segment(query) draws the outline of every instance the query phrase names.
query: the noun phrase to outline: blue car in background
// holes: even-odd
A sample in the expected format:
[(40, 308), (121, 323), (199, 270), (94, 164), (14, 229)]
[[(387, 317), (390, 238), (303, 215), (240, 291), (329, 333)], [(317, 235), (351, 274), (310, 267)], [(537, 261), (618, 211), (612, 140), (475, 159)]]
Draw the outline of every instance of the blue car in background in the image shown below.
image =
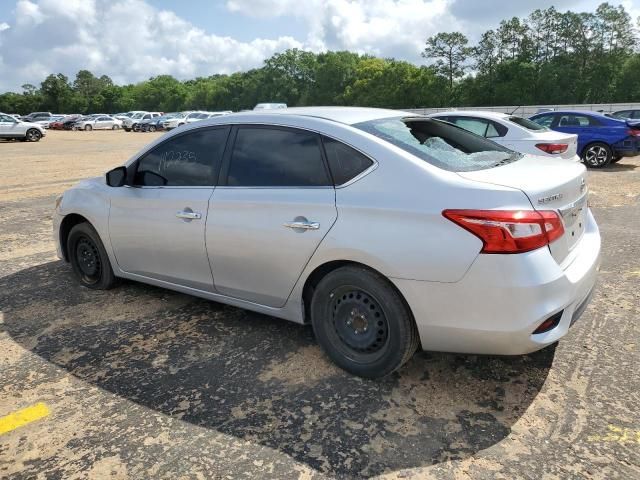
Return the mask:
[(626, 120), (608, 117), (596, 112), (582, 111), (554, 111), (533, 115), (530, 119), (535, 122), (556, 131), (578, 135), (578, 145), (577, 152), (588, 167), (601, 168), (617, 161), (626, 156), (640, 155), (640, 120)]

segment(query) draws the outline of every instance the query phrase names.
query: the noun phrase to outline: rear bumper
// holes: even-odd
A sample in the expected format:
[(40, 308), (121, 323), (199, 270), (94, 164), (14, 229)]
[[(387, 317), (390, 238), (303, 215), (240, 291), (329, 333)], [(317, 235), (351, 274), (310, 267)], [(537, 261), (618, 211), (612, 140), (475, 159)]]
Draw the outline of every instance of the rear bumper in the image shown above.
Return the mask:
[[(555, 342), (565, 335), (586, 307), (594, 288), (599, 267), (601, 242), (598, 227), (589, 211), (588, 224), (583, 237), (571, 253), (566, 265), (559, 266), (546, 247), (519, 255), (479, 255), (463, 279), (455, 283), (445, 283), (392, 279), (409, 304), (417, 324), (423, 350), (469, 353), (513, 355), (530, 353)], [(562, 311), (559, 323), (549, 331), (538, 334), (532, 333), (543, 321)]]

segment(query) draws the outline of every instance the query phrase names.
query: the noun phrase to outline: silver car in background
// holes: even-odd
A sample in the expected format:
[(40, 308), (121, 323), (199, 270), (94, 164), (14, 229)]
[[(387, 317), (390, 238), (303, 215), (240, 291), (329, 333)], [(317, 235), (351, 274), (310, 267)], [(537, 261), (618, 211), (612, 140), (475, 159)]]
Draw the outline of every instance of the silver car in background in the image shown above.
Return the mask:
[(231, 114), (197, 122), (167, 133), (102, 178), (87, 179), (65, 192), (56, 202), (54, 229), (59, 257), (69, 261), (82, 286), (98, 289), (111, 288), (119, 277), (144, 282), (297, 322), (311, 322), (318, 342), (336, 363), (352, 373), (367, 377), (381, 377), (401, 367), (417, 349), (486, 354), (525, 354), (558, 341), (586, 308), (595, 284), (600, 254), (600, 233), (588, 205), (584, 165), (516, 153), (447, 122), (399, 111), (360, 108), (318, 107)]

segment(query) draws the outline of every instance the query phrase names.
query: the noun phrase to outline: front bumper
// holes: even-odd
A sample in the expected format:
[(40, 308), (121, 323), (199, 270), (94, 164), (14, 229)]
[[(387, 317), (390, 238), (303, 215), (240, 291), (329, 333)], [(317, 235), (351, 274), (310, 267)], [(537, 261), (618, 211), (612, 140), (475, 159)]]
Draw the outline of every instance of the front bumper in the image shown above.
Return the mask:
[[(561, 266), (553, 259), (547, 247), (517, 255), (480, 254), (463, 279), (455, 283), (446, 283), (391, 279), (407, 300), (414, 315), (424, 350), (485, 354), (517, 355), (533, 352), (557, 341), (567, 333), (571, 325), (586, 307), (594, 288), (599, 267), (601, 243), (598, 228), (589, 210), (588, 221), (584, 235)], [(532, 333), (543, 321), (562, 311), (559, 323), (549, 331), (538, 334)]]

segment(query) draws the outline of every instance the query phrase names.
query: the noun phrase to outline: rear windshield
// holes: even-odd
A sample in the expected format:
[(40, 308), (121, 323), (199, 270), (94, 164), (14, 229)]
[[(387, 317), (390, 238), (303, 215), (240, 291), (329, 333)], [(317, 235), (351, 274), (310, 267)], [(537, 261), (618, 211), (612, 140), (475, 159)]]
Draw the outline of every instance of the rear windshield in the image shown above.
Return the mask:
[(548, 128), (538, 124), (528, 119), (516, 116), (512, 116), (507, 119), (512, 122), (526, 129), (534, 131), (544, 131), (549, 130)]
[(431, 164), (448, 171), (469, 171), (482, 170), (513, 162), (521, 158), (521, 154), (514, 152), (454, 125), (435, 119), (429, 119), (422, 117), (412, 117), (408, 118), (388, 118), (358, 123), (353, 126), (382, 139), (406, 151)]

